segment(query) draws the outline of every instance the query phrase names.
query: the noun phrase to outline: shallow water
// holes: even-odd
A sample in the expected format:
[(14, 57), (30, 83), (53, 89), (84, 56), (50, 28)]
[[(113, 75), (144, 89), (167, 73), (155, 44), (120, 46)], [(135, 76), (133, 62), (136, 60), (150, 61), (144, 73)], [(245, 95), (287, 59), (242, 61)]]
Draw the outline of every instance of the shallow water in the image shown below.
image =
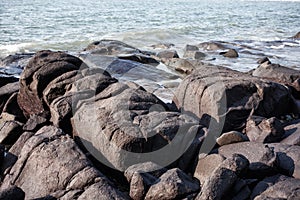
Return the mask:
[(264, 55), (269, 56), (272, 62), (279, 63), (291, 67), (300, 68), (298, 57), (300, 53), (300, 41), (287, 39), (300, 31), (300, 1), (275, 1), (191, 0), (103, 0), (99, 1), (87, 0), (83, 2), (79, 0), (67, 0), (63, 1), (53, 0), (36, 0), (26, 1), (12, 0), (8, 1), (0, 0), (0, 57), (19, 52), (32, 52), (43, 49), (62, 50), (77, 52), (81, 50), (91, 42), (105, 38), (118, 39), (140, 48), (146, 48), (153, 44), (161, 42), (173, 43), (179, 52), (187, 44), (196, 44), (207, 41), (222, 41), (241, 51), (240, 58), (233, 60), (229, 60), (208, 52), (209, 56), (216, 58), (214, 64), (222, 64), (242, 71), (246, 71), (257, 66), (256, 60)]

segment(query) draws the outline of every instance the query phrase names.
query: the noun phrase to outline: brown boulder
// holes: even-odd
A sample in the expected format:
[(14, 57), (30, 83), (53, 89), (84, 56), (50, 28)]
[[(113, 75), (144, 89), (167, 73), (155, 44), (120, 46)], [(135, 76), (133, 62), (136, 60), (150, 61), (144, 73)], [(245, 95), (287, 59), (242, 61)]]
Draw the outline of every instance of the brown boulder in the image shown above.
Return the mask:
[(198, 70), (194, 71), (191, 75), (187, 76), (181, 83), (177, 89), (173, 100), (179, 109), (193, 113), (200, 118), (211, 118), (210, 122), (212, 123), (214, 118), (218, 124), (214, 124), (214, 127), (218, 129), (219, 135), (223, 129), (223, 131), (239, 130), (245, 126), (247, 118), (252, 114), (267, 117), (280, 116), (289, 112), (293, 104), (292, 98), (290, 92), (285, 86), (275, 83), (259, 79), (240, 72), (221, 67), (206, 65), (201, 65)]
[(229, 131), (231, 132), (224, 133), (219, 137), (216, 139), (217, 144), (221, 146), (234, 143), (243, 142), (248, 141), (249, 140), (247, 136), (246, 137), (243, 133), (236, 131)]
[(283, 136), (285, 132), (282, 123), (277, 118), (273, 117), (268, 119), (261, 117), (255, 116), (253, 116), (248, 119), (246, 126), (246, 133), (250, 141), (255, 142), (270, 143), (275, 142), (279, 142)]
[(190, 194), (194, 193), (199, 191), (200, 187), (199, 183), (184, 173), (184, 172), (177, 168), (174, 169), (170, 169), (160, 177), (158, 182), (151, 186), (145, 197), (146, 200), (159, 199), (182, 199)]
[(220, 56), (221, 55), (225, 57), (231, 58), (235, 58), (239, 57), (238, 52), (234, 49), (229, 49), (228, 51), (224, 52), (220, 52)]
[(18, 103), (26, 116), (28, 116), (31, 114), (39, 114), (44, 112), (48, 110), (43, 101), (43, 92), (50, 82), (57, 77), (61, 75), (70, 71), (77, 70), (80, 68), (86, 68), (82, 61), (78, 58), (67, 54), (62, 52), (41, 51), (36, 53), (34, 57), (30, 60), (27, 66), (22, 73), (20, 77), (20, 91), (18, 97)]
[(5, 105), (10, 97), (15, 93), (19, 91), (19, 83), (17, 82), (12, 82), (14, 83), (9, 83), (0, 88), (0, 113), (2, 113), (3, 109), (5, 106)]
[[(92, 165), (70, 137), (66, 135), (58, 128), (51, 126), (45, 126), (36, 133), (27, 139), (20, 148), (20, 154), (18, 155), (18, 159), (11, 169), (6, 172), (4, 180), (1, 189), (7, 189), (11, 183), (21, 188), (26, 194), (26, 199), (40, 198), (48, 196), (59, 198), (65, 194), (68, 190), (81, 190), (81, 193), (86, 193), (93, 184), (97, 184), (102, 186), (101, 190), (99, 190), (97, 194), (103, 193), (102, 197), (107, 199), (113, 197), (123, 199), (127, 199), (116, 188), (112, 187), (103, 175), (99, 171), (91, 169)], [(110, 190), (110, 194), (106, 192)]]
[(296, 145), (300, 146), (300, 120), (299, 120), (295, 122), (285, 127), (284, 126), (285, 133), (284, 138), (280, 143), (292, 145)]

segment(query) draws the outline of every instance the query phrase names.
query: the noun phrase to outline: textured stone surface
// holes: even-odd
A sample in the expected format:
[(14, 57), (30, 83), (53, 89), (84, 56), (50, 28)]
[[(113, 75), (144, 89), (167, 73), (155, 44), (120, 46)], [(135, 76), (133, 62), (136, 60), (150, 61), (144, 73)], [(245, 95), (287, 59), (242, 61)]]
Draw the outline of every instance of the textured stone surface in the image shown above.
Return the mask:
[(216, 139), (217, 144), (221, 146), (234, 143), (243, 142), (247, 141), (248, 139), (249, 138), (240, 132), (236, 131), (229, 131), (231, 132), (224, 133), (219, 137)]
[(178, 199), (183, 198), (188, 195), (192, 193), (197, 192), (200, 188), (199, 183), (195, 180), (194, 180), (179, 169), (175, 168), (175, 169), (168, 170), (166, 173), (161, 176), (158, 182), (150, 187), (149, 191), (148, 191), (145, 199), (147, 200), (156, 199)]

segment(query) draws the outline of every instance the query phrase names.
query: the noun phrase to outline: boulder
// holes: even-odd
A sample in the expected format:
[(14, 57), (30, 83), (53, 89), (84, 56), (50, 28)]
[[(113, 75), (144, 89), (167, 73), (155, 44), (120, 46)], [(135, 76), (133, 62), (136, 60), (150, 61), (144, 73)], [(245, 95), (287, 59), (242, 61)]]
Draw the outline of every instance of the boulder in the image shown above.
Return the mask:
[(258, 175), (266, 175), (269, 173), (273, 173), (271, 169), (275, 166), (276, 158), (276, 154), (271, 147), (268, 146), (261, 143), (249, 142), (240, 142), (242, 143), (237, 143), (221, 146), (218, 150), (219, 154), (227, 158), (232, 156), (234, 154), (240, 154), (244, 156), (248, 159), (250, 163), (249, 168), (249, 173), (253, 172), (255, 176)]
[(74, 135), (78, 136), (90, 152), (95, 152), (94, 156), (104, 164), (122, 171), (126, 170), (129, 166), (140, 163), (152, 161), (162, 166), (166, 166), (177, 160), (184, 153), (196, 136), (197, 132), (189, 132), (190, 128), (199, 123), (197, 119), (187, 115), (174, 112), (167, 112), (167, 106), (155, 96), (139, 88), (133, 88), (128, 85), (120, 83), (115, 83), (110, 85), (92, 99), (87, 101), (79, 102), (80, 106), (72, 119)]
[(176, 46), (174, 44), (170, 43), (157, 43), (159, 44), (155, 44), (151, 45), (152, 48), (157, 49), (157, 48), (162, 49), (171, 49), (169, 48)]
[(231, 132), (224, 133), (219, 137), (216, 139), (217, 144), (221, 146), (234, 143), (243, 142), (248, 141), (249, 140), (247, 136), (246, 137), (243, 133), (236, 131), (229, 131)]
[(200, 154), (199, 156), (198, 163), (195, 170), (194, 175), (195, 179), (196, 177), (200, 182), (202, 184), (210, 178), (215, 170), (222, 164), (225, 159), (224, 157), (218, 154), (209, 154), (211, 155)]
[(158, 181), (158, 178), (151, 175), (152, 174), (147, 173), (143, 173), (135, 172), (132, 177), (130, 183), (130, 190), (129, 194), (132, 199), (135, 200), (139, 200), (144, 199), (146, 194), (150, 187)]
[(14, 185), (11, 186), (3, 190), (0, 190), (0, 199), (3, 200), (23, 200), (25, 199), (25, 195), (24, 191), (20, 188)]
[(177, 52), (178, 51), (172, 50), (163, 50), (165, 51), (161, 51), (156, 54), (156, 57), (160, 58), (163, 62), (166, 62), (166, 60), (174, 58), (179, 58), (179, 56)]
[(234, 49), (229, 49), (228, 51), (224, 52), (220, 52), (220, 56), (221, 55), (225, 57), (231, 58), (235, 58), (239, 57), (239, 56), (238, 52)]
[(271, 64), (271, 63), (268, 57), (264, 57), (260, 59), (256, 62), (259, 64), (262, 64), (266, 62), (267, 64)]
[(176, 58), (172, 58), (174, 59), (167, 60), (164, 64), (173, 69), (174, 69), (179, 72), (186, 74), (191, 74), (195, 69), (194, 65), (187, 59)]
[(277, 156), (276, 165), (280, 172), (289, 176), (300, 179), (300, 146), (291, 145), (287, 145), (278, 143), (273, 143), (268, 145), (272, 148), (273, 148)]
[(62, 52), (41, 51), (36, 53), (34, 57), (30, 60), (27, 66), (22, 73), (20, 77), (20, 89), (18, 97), (18, 103), (23, 111), (26, 117), (32, 114), (40, 114), (48, 110), (43, 100), (43, 92), (50, 82), (54, 79), (61, 75), (70, 71), (78, 70), (80, 68), (86, 68), (83, 62), (78, 58), (67, 54)]
[(280, 143), (291, 145), (296, 145), (300, 146), (300, 120), (296, 121), (296, 122), (284, 127), (285, 133), (284, 138)]
[(10, 83), (13, 83), (18, 82), (18, 78), (17, 78), (13, 76), (0, 76), (0, 88)]
[(12, 82), (14, 83), (9, 83), (5, 85), (0, 88), (0, 113), (2, 113), (4, 107), (8, 100), (11, 96), (12, 95), (17, 92), (18, 92), (19, 88), (19, 83), (17, 82)]
[(299, 190), (300, 180), (288, 177), (282, 176), (278, 176), (274, 177), (270, 177), (274, 180), (271, 180), (269, 177), (267, 180), (263, 180), (253, 191), (257, 191), (256, 194), (252, 194), (251, 199), (259, 200), (272, 199), (286, 199), (291, 200), (300, 198), (300, 194)]
[(94, 199), (95, 200), (109, 199), (122, 200), (129, 200), (129, 198), (121, 192), (117, 190), (113, 187), (106, 182), (108, 181), (101, 180), (96, 183), (86, 188), (82, 194), (78, 197), (78, 200)]
[(0, 168), (1, 168), (5, 155), (5, 148), (1, 143), (0, 145)]
[(294, 39), (300, 39), (300, 32), (299, 32), (292, 37)]
[(275, 64), (271, 64), (267, 62), (260, 64), (252, 73), (252, 75), (258, 77), (262, 78), (266, 78), (277, 81), (285, 83), (293, 83), (295, 80), (300, 78), (300, 71), (298, 70), (282, 66), (283, 65)]
[[(0, 61), (0, 67), (11, 68), (12, 68), (15, 70), (17, 69), (15, 68), (24, 69), (26, 65), (27, 65), (29, 61), (33, 56), (35, 54), (31, 53), (20, 53), (22, 54), (17, 53), (17, 54), (10, 55), (4, 58)], [(19, 70), (18, 71), (19, 73)]]
[(10, 145), (14, 144), (22, 133), (23, 132), (22, 129), (23, 124), (19, 122), (15, 121), (6, 121), (2, 119), (0, 119), (0, 143), (3, 144)]
[(28, 119), (26, 123), (23, 127), (23, 130), (26, 131), (36, 131), (41, 128), (45, 125), (46, 125), (48, 121), (45, 117), (37, 115), (31, 115), (29, 119)]
[(123, 42), (115, 40), (99, 40), (101, 41), (96, 41), (88, 45), (88, 47), (84, 49), (84, 51), (88, 51), (92, 53), (92, 54), (111, 55), (126, 54), (141, 53), (141, 51)]
[(235, 154), (223, 161), (221, 165), (220, 165), (216, 168), (208, 179), (206, 179), (202, 185), (201, 191), (197, 197), (196, 200), (223, 199), (226, 195), (226, 194), (230, 192), (230, 191), (234, 185), (242, 171), (248, 168), (249, 162), (244, 156), (236, 154)]
[(25, 122), (25, 118), (22, 111), (19, 106), (17, 102), (17, 98), (18, 94), (16, 91), (15, 93), (13, 93), (7, 101), (3, 108), (1, 115), (1, 117), (3, 120), (10, 121), (16, 121)]
[(291, 95), (288, 89), (284, 86), (280, 84), (259, 79), (240, 72), (221, 67), (209, 65), (200, 65), (197, 70), (183, 80), (177, 89), (173, 100), (179, 110), (181, 109), (187, 112), (191, 112), (200, 118), (208, 118), (206, 126), (215, 121), (214, 128), (219, 129), (216, 131), (216, 138), (221, 134), (219, 133), (235, 130), (240, 130), (245, 127), (247, 118), (252, 114), (267, 117), (281, 116), (290, 112), (293, 103)]
[(200, 187), (199, 183), (184, 173), (184, 172), (177, 168), (174, 168), (169, 170), (161, 176), (158, 182), (151, 186), (145, 197), (146, 200), (155, 199), (182, 199), (190, 194), (194, 193), (199, 191)]
[(110, 184), (108, 180), (98, 171), (94, 169), (90, 162), (77, 146), (73, 140), (69, 136), (64, 134), (60, 129), (52, 126), (45, 126), (30, 137), (26, 139), (22, 137), (22, 142), (17, 141), (19, 150), (15, 149), (15, 153), (19, 152), (18, 159), (12, 167), (5, 175), (1, 189), (7, 189), (12, 184), (13, 184), (21, 188), (26, 194), (26, 199), (31, 199), (40, 198), (48, 196), (59, 198), (64, 195), (66, 191), (75, 190), (80, 190), (85, 193), (95, 184), (102, 188), (96, 193), (95, 191), (94, 195), (98, 195), (102, 193), (102, 199), (108, 199), (112, 197), (123, 199), (126, 197)]
[(267, 143), (278, 142), (281, 140), (285, 132), (282, 123), (277, 118), (273, 117), (268, 119), (261, 117), (256, 116), (252, 116), (247, 120), (246, 129), (246, 133), (250, 141), (255, 142)]
[(158, 178), (167, 171), (167, 169), (155, 163), (151, 162), (144, 162), (146, 163), (141, 163), (133, 165), (126, 169), (126, 170), (124, 173), (125, 176), (128, 182), (131, 182), (132, 177), (136, 172), (141, 174), (146, 173), (150, 174), (155, 177)]
[(203, 50), (213, 51), (218, 50), (222, 50), (226, 49), (225, 45), (222, 44), (218, 42), (204, 42), (202, 43), (201, 43), (197, 46), (200, 48), (205, 49)]
[(116, 56), (120, 59), (127, 60), (129, 60), (137, 62), (144, 64), (148, 64), (154, 66), (160, 65), (159, 64), (159, 62), (155, 59), (149, 56), (141, 54), (128, 54), (122, 55), (123, 54)]

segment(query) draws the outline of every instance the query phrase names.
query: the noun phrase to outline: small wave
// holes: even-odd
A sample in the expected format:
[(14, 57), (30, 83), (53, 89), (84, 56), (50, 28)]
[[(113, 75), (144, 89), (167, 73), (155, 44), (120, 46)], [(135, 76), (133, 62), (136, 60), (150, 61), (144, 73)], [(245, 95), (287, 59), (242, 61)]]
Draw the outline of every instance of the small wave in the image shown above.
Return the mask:
[(28, 53), (30, 52), (29, 48), (34, 44), (32, 43), (23, 43), (19, 44), (12, 44), (4, 45), (0, 45), (0, 57), (4, 57), (10, 55), (10, 54), (19, 53)]

